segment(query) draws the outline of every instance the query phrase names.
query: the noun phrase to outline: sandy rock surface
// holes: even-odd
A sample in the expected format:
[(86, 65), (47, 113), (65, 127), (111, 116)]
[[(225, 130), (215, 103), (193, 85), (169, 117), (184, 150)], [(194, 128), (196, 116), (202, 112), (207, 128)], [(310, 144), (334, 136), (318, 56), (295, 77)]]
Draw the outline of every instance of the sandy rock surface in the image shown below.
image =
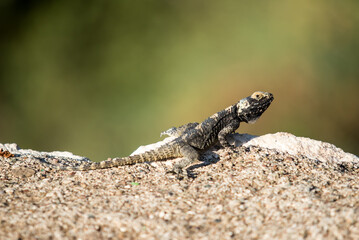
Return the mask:
[[(0, 154), (0, 239), (213, 239), (359, 239), (359, 157), (345, 152), (331, 144), (299, 137), (286, 133), (276, 133), (257, 137), (244, 134), (234, 134), (230, 140), (237, 147), (231, 150), (216, 146), (201, 155), (201, 162), (188, 169), (196, 177), (179, 180), (174, 176), (166, 173), (177, 160), (146, 164), (140, 164), (110, 169), (81, 172), (51, 170), (44, 162), (60, 165), (77, 165), (89, 159), (66, 152), (54, 152), (50, 153), (19, 149), (15, 144), (0, 144), (3, 150)], [(165, 143), (161, 142), (156, 144), (139, 148), (138, 153)]]

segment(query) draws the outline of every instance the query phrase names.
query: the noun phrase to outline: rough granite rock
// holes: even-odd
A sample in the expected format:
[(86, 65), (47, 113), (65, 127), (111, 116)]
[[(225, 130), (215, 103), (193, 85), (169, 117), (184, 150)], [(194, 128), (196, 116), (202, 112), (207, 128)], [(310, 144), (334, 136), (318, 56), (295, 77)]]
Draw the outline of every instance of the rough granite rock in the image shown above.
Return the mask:
[[(76, 165), (89, 159), (66, 152), (54, 152), (50, 153), (19, 149), (16, 144), (0, 144), (0, 148), (15, 155), (0, 155), (0, 239), (199, 239), (359, 239), (359, 158), (352, 154), (347, 153), (331, 144), (292, 135), (287, 133), (276, 133), (257, 137), (245, 134), (235, 134), (228, 140), (238, 147), (232, 150), (220, 148), (215, 146), (202, 154), (201, 163), (189, 168), (198, 176), (180, 181), (173, 176), (166, 173), (177, 160), (147, 164), (140, 164), (116, 168), (83, 172), (65, 171), (53, 171), (40, 162), (46, 162), (62, 165)], [(162, 142), (140, 148), (137, 153), (157, 146), (171, 139), (167, 138)]]

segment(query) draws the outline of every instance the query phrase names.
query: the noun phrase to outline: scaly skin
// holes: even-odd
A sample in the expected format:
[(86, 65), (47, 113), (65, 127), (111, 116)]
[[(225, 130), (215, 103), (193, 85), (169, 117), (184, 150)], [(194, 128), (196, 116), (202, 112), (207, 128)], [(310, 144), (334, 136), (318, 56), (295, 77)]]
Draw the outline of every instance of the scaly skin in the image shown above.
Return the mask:
[(252, 95), (241, 100), (237, 103), (221, 111), (214, 114), (201, 123), (190, 123), (176, 128), (172, 128), (162, 133), (163, 134), (177, 137), (173, 141), (156, 149), (137, 155), (120, 158), (116, 158), (100, 162), (87, 163), (76, 167), (70, 167), (50, 166), (56, 169), (82, 171), (109, 168), (146, 162), (162, 161), (179, 157), (184, 157), (179, 163), (175, 164), (172, 171), (179, 174), (186, 167), (198, 160), (199, 156), (198, 150), (203, 150), (211, 146), (218, 140), (223, 147), (228, 147), (230, 146), (225, 137), (234, 132), (239, 126), (241, 122), (254, 123), (270, 105), (274, 98), (271, 93), (263, 92), (254, 92)]

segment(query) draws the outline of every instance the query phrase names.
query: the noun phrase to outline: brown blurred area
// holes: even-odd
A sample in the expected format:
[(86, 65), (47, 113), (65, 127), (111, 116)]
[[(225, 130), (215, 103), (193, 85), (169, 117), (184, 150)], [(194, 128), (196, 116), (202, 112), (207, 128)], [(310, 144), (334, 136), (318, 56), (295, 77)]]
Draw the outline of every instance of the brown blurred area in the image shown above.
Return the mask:
[(255, 125), (242, 124), (238, 131), (258, 135), (282, 131), (332, 143), (346, 151), (359, 155), (359, 66), (359, 1), (272, 1), (268, 2), (226, 1), (62, 1), (1, 0), (0, 5), (0, 81), (1, 85), (0, 104), (0, 143), (15, 142), (23, 148), (31, 148), (44, 151), (66, 150), (98, 161), (110, 157), (127, 155), (139, 146), (159, 140), (159, 133), (171, 127), (194, 121), (199, 121), (258, 90), (273, 92), (275, 100), (267, 111)]

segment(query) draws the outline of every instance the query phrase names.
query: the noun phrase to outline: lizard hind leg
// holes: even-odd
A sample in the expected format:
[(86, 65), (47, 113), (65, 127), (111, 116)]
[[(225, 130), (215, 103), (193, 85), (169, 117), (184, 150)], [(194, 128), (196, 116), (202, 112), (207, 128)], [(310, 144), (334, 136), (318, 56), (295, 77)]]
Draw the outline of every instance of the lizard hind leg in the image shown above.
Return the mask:
[(187, 144), (181, 144), (181, 145), (179, 148), (180, 152), (183, 157), (179, 162), (175, 164), (171, 172), (176, 173), (174, 174), (180, 175), (183, 173), (182, 170), (192, 164), (199, 160), (199, 153), (191, 146)]

